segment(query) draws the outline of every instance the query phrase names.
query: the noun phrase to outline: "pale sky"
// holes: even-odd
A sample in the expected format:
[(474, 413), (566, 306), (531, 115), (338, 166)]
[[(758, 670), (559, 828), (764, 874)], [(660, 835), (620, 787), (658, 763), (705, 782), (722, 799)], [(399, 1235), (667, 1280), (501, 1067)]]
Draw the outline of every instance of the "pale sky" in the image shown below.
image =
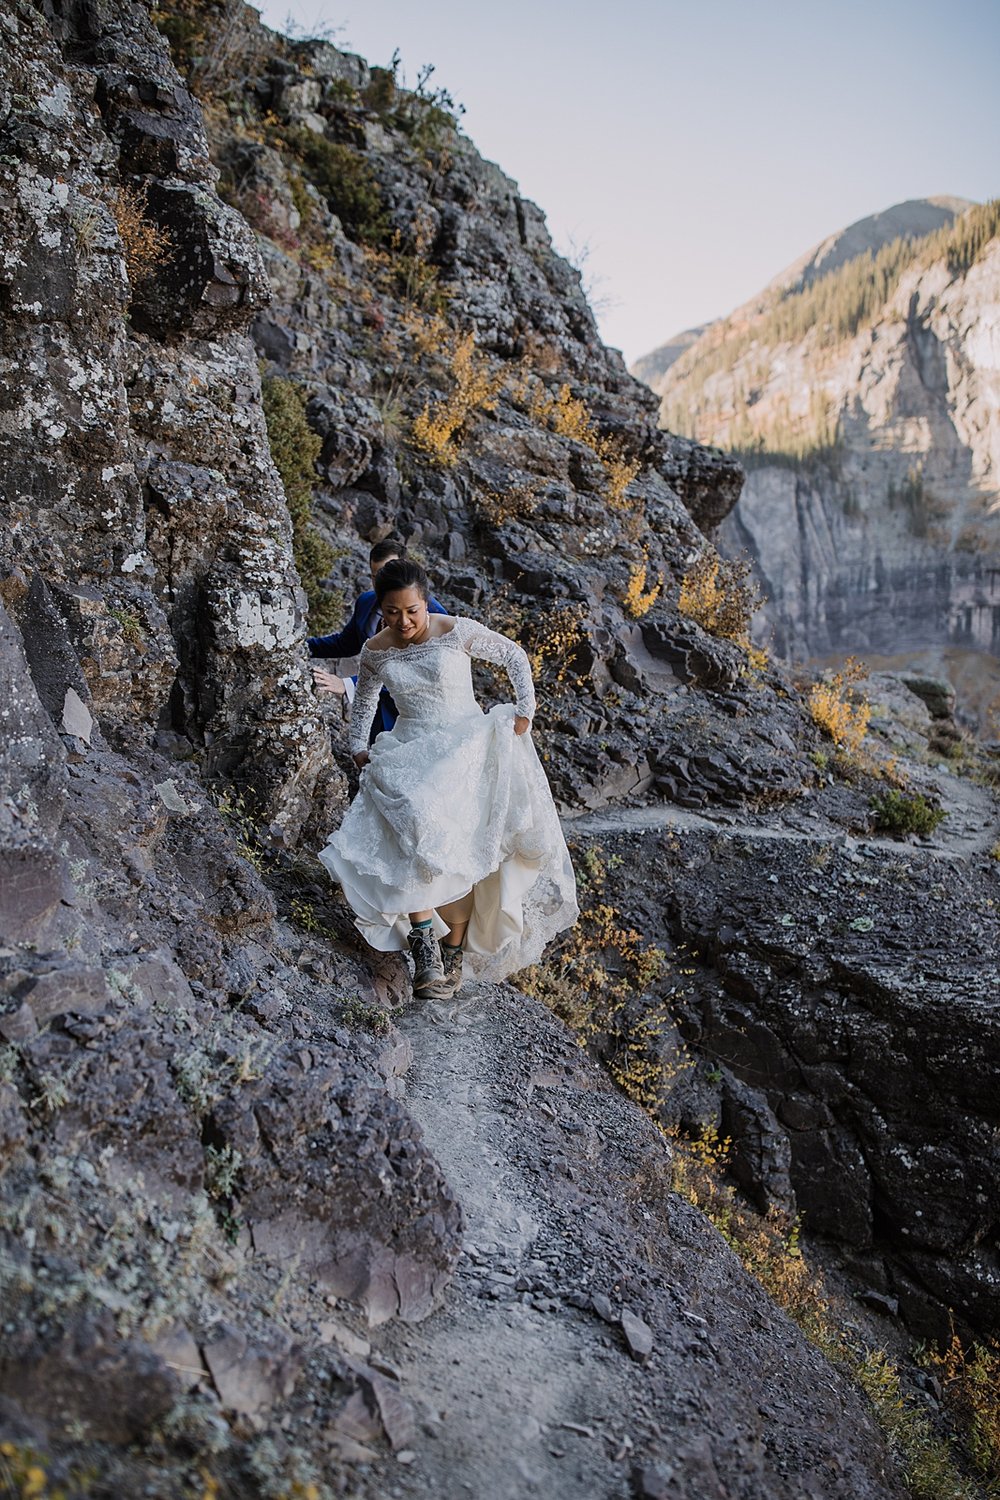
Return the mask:
[(434, 82), (466, 106), (461, 129), (544, 210), (556, 247), (582, 265), (605, 340), (633, 360), (685, 328), (729, 312), (825, 235), (904, 199), (947, 194), (983, 201), (1000, 193), (1000, 0), (686, 0), (617, 0), (513, 0), (487, 5), (452, 0), (266, 0), (264, 22), (283, 31), (290, 16), (300, 35), (330, 30), (337, 45), (384, 66), (398, 47), (409, 84), (424, 63), (435, 64)]

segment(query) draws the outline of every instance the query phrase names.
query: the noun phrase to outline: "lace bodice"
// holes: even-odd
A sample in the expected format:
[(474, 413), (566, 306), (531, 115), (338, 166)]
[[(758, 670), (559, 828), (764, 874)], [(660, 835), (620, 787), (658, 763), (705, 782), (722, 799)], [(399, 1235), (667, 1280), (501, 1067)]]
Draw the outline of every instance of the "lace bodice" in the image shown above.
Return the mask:
[(353, 754), (367, 749), (369, 732), (375, 714), (380, 688), (384, 685), (394, 699), (400, 718), (444, 722), (462, 718), (478, 708), (472, 686), (471, 657), (476, 657), (504, 667), (514, 689), (516, 714), (531, 719), (535, 713), (535, 699), (529, 662), (521, 645), (469, 618), (457, 617), (449, 632), (400, 649), (373, 650), (369, 642), (361, 652), (357, 690), (352, 709), (350, 740)]

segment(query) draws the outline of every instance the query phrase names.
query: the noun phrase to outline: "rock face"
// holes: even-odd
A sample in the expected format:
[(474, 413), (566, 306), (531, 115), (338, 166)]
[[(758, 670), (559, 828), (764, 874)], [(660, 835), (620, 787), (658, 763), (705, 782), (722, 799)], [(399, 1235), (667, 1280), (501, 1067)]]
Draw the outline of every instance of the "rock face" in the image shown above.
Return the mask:
[[(279, 848), (289, 844), (311, 810), (334, 807), (343, 787), (302, 660), (302, 597), (291, 556), (289, 514), (268, 446), (249, 324), (271, 295), (254, 235), (243, 218), (217, 197), (199, 109), (180, 82), (143, 9), (126, 5), (45, 17), (27, 4), (4, 10), (2, 295), (5, 465), (0, 551), (0, 1026), (3, 1066), (0, 1100), (5, 1336), (0, 1375), (6, 1417), (36, 1444), (111, 1444), (98, 1462), (112, 1491), (134, 1493), (148, 1482), (124, 1445), (141, 1444), (195, 1393), (189, 1419), (206, 1433), (225, 1408), (259, 1422), (294, 1389), (304, 1350), (274, 1319), (273, 1290), (306, 1251), (316, 1296), (348, 1293), (377, 1317), (423, 1317), (439, 1298), (454, 1258), (461, 1212), (394, 1095), (391, 1063), (345, 1028), (337, 996), (375, 1001), (371, 978), (347, 953), (310, 956), (300, 927), (282, 927), (250, 843), (250, 806)], [(143, 233), (167, 239), (169, 259), (143, 275), (134, 258)], [(331, 1392), (350, 1392), (358, 1380), (335, 1350), (321, 1357)], [(338, 1164), (316, 1181), (318, 1149)], [(222, 814), (207, 793), (226, 784)], [(239, 1329), (222, 1354), (219, 1329)], [(233, 1207), (245, 1181), (247, 1209)]]
[[(551, 775), (563, 800), (594, 805), (652, 786), (677, 739), (666, 697), (680, 682), (736, 683), (746, 661), (677, 616), (677, 583), (739, 494), (743, 470), (722, 455), (656, 430), (653, 398), (600, 343), (576, 271), (553, 252), (542, 213), (459, 133), (440, 103), (410, 95), (314, 43), (262, 51), (251, 18), (243, 50), (260, 60), (237, 111), (210, 116), (211, 145), (227, 196), (256, 222), (273, 296), (250, 327), (266, 381), (294, 382), (307, 401), (308, 420), (322, 440), (315, 499), (316, 524), (340, 554), (329, 581), (349, 594), (365, 576), (367, 545), (391, 532), (401, 535), (429, 567), (438, 598), (521, 636), (531, 652), (545, 697)], [(421, 419), (432, 416), (452, 435), (425, 443), (414, 440)], [(650, 599), (632, 613), (625, 602), (630, 585), (643, 580)]]
[[(814, 844), (800, 840), (735, 840), (720, 861), (716, 835), (688, 831), (679, 838), (631, 834), (601, 840), (606, 853), (626, 870), (640, 868), (662, 894), (660, 923), (641, 892), (619, 880), (614, 896), (626, 910), (643, 910), (642, 929), (651, 941), (691, 956), (679, 1017), (682, 1034), (721, 1072), (709, 1118), (735, 1142), (735, 1173), (763, 1212), (771, 1203), (800, 1214), (808, 1235), (836, 1246), (859, 1283), (892, 1297), (911, 1328), (935, 1339), (947, 1333), (947, 1310), (985, 1335), (1000, 1319), (1000, 1266), (993, 1234), (997, 1205), (997, 1103), (990, 1085), (1000, 1041), (996, 1004), (998, 939), (990, 881), (975, 873), (949, 871), (946, 884), (934, 858), (895, 855), (863, 845), (832, 848), (828, 862), (817, 871)], [(949, 939), (926, 933), (928, 905), (941, 914)]]
[[(652, 385), (662, 396), (661, 419), (705, 441), (743, 450), (749, 476), (740, 503), (721, 532), (726, 549), (747, 549), (757, 564), (769, 602), (765, 614), (778, 652), (796, 657), (861, 650), (888, 653), (949, 643), (995, 653), (1000, 643), (1000, 534), (997, 530), (1000, 454), (996, 349), (1000, 326), (1000, 252), (991, 204), (977, 210), (957, 199), (905, 204), (853, 226), (806, 255), (749, 304), (715, 325)], [(855, 323), (839, 323), (851, 276), (866, 282), (874, 304)], [(965, 230), (978, 235), (974, 259), (955, 247)], [(899, 234), (914, 239), (910, 253), (898, 255), (891, 241)], [(792, 327), (792, 315), (811, 295), (813, 312)], [(884, 271), (884, 294), (870, 291)]]
[(873, 676), (869, 681), (873, 742), (907, 760), (911, 790), (940, 805), (947, 815), (937, 830), (915, 844), (878, 833), (866, 788), (822, 777), (813, 793), (769, 818), (644, 807), (625, 817), (586, 816), (571, 825), (583, 867), (604, 872), (589, 899), (622, 913), (665, 957), (646, 994), (629, 1002), (625, 1023), (598, 1037), (598, 1049), (610, 1062), (635, 1047), (664, 1081), (660, 1109), (665, 1122), (689, 1132), (714, 1131), (732, 1141), (732, 1171), (760, 1212), (799, 1213), (806, 1237), (830, 1248), (859, 1288), (887, 1297), (921, 1338), (946, 1336), (950, 1317), (987, 1336), (1000, 1317), (997, 1245), (997, 1101), (989, 1083), (997, 1068), (997, 841), (1000, 811), (988, 788), (925, 761), (950, 721), (946, 684)]
[[(243, 219), (218, 199), (199, 110), (179, 84), (160, 40), (129, 13), (120, 33), (80, 37), (68, 13), (50, 30), (40, 14), (27, 8), (4, 17), (6, 144), (2, 187), (6, 229), (3, 263), (6, 474), (5, 493), (12, 521), (0, 542), (9, 603), (38, 647), (80, 661), (84, 694), (105, 734), (119, 743), (151, 724), (188, 737), (208, 772), (262, 787), (271, 818), (293, 823), (322, 773), (324, 737), (294, 651), (302, 632), (296, 582), (289, 565), (287, 512), (266, 439), (248, 323), (270, 294), (254, 236)], [(143, 267), (142, 234), (154, 236), (169, 252), (162, 264)]]

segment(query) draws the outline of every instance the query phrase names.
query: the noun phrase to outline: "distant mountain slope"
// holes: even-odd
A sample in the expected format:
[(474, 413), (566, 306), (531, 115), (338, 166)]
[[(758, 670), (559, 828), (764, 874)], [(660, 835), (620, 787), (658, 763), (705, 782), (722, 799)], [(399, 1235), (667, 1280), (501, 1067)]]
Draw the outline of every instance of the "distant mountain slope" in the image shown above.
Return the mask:
[(631, 368), (630, 372), (637, 378), (657, 390), (656, 382), (682, 354), (686, 352), (712, 325), (704, 324), (683, 331), (664, 344), (639, 359)]
[[(933, 199), (899, 205), (832, 236), (774, 279), (757, 297), (710, 327), (652, 383), (661, 395), (661, 426), (737, 452), (749, 470), (741, 502), (721, 533), (726, 546), (750, 548), (762, 576), (778, 649), (794, 656), (863, 649), (890, 651), (948, 642), (1000, 650), (1000, 201), (952, 212), (964, 199)], [(927, 234), (886, 237), (895, 226), (926, 223), (942, 221)]]
[(925, 199), (909, 200), (860, 220), (830, 235), (802, 255), (775, 276), (759, 294), (731, 314), (727, 320), (716, 319), (680, 332), (638, 359), (630, 367), (630, 372), (660, 395), (662, 378), (675, 362), (713, 328), (769, 303), (776, 293), (798, 292), (866, 252), (876, 253), (884, 246), (899, 238), (920, 239), (952, 223), (957, 216), (976, 206), (971, 200), (950, 196), (937, 196)]
[(828, 237), (783, 271), (768, 286), (767, 290), (801, 289), (867, 251), (876, 252), (897, 238), (922, 238), (953, 222), (954, 218), (976, 205), (972, 200), (957, 197), (939, 196), (925, 199), (909, 200), (862, 219)]

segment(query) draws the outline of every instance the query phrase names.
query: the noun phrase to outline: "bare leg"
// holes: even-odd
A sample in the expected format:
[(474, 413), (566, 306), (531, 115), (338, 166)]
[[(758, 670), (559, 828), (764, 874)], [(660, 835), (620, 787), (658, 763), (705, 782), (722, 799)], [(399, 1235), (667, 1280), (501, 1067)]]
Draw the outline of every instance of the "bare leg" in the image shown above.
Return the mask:
[(427, 911), (412, 912), (408, 914), (411, 925), (415, 925), (420, 922), (431, 920), (433, 916), (433, 910), (425, 910)]
[(439, 915), (448, 924), (449, 932), (443, 940), (448, 946), (459, 947), (463, 943), (473, 907), (474, 896), (471, 890), (465, 897), (437, 908)]

